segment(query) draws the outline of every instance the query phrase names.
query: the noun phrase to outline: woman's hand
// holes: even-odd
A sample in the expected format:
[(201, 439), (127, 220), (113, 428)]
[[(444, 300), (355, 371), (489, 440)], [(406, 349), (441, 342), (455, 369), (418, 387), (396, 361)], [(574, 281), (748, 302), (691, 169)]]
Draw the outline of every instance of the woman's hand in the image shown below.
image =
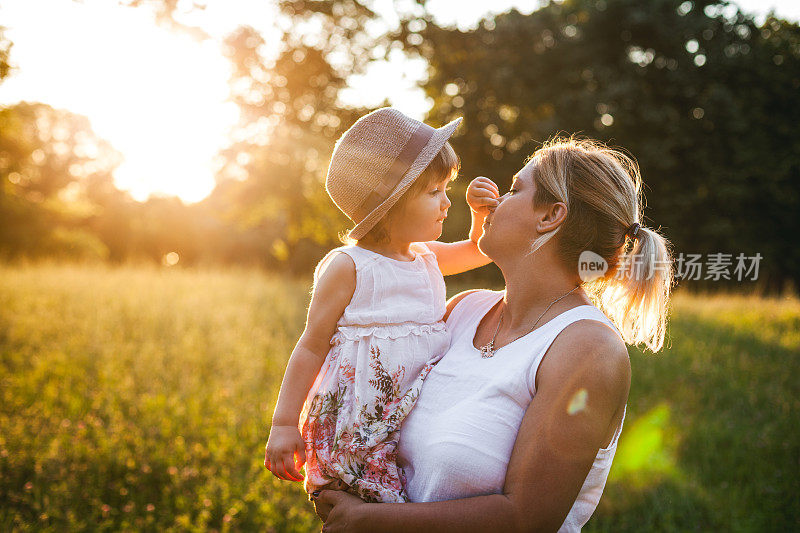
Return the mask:
[(280, 479), (292, 481), (303, 481), (303, 477), (299, 471), (305, 463), (305, 446), (297, 426), (272, 426), (266, 447), (264, 466)]
[(367, 504), (358, 497), (346, 492), (338, 490), (323, 490), (318, 497), (314, 499), (315, 509), (318, 516), (325, 522), (322, 531), (325, 533), (352, 532), (357, 530), (357, 517), (359, 509)]
[(481, 217), (486, 217), (498, 204), (499, 190), (496, 184), (488, 178), (484, 177), (476, 177), (469, 185), (466, 195), (467, 202), (472, 212)]

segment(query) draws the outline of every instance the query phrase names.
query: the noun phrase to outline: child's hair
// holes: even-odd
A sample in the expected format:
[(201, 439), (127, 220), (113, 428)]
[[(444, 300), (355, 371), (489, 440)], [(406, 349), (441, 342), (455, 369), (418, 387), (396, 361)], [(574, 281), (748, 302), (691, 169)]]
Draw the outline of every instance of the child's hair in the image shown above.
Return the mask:
[(384, 243), (389, 241), (390, 237), (388, 228), (393, 217), (404, 209), (408, 201), (425, 191), (433, 185), (447, 179), (452, 180), (456, 178), (460, 169), (460, 160), (449, 142), (446, 142), (437, 155), (400, 198), (363, 238), (357, 240), (343, 235), (339, 238), (345, 245), (351, 245), (357, 242)]
[(579, 256), (587, 249), (599, 255), (608, 263), (608, 269), (602, 277), (583, 284), (593, 301), (617, 326), (626, 342), (634, 344), (643, 343), (654, 352), (662, 347), (665, 334), (668, 303), (673, 279), (673, 271), (669, 242), (655, 230), (641, 225), (634, 239), (628, 232), (634, 223), (642, 224), (643, 199), (641, 193), (642, 182), (638, 166), (633, 159), (598, 142), (573, 138), (565, 139), (555, 138), (533, 154), (535, 187), (534, 206), (563, 201), (569, 213), (559, 228), (536, 239), (532, 246), (535, 251), (558, 232), (557, 249), (563, 263), (579, 275)]

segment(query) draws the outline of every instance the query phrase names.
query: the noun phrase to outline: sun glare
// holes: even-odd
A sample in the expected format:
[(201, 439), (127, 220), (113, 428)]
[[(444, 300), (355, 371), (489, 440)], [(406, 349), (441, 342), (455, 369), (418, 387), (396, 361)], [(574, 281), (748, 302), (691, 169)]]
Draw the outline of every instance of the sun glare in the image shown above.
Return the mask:
[[(253, 25), (267, 37), (276, 29), (277, 2), (258, 0), (218, 0), (200, 3), (206, 8), (186, 11), (177, 3), (181, 21), (204, 28), (213, 38), (201, 43), (186, 33), (176, 33), (156, 24), (146, 2), (139, 9), (122, 6), (115, 0), (3, 0), (0, 6), (0, 21), (13, 45), (10, 61), (18, 68), (0, 87), (0, 105), (22, 101), (39, 102), (87, 116), (97, 134), (111, 143), (125, 158), (115, 173), (116, 184), (140, 201), (152, 194), (175, 195), (188, 202), (200, 201), (214, 189), (214, 157), (227, 144), (230, 128), (238, 121), (238, 108), (228, 100), (231, 64), (221, 55), (220, 39), (241, 24)], [(386, 61), (376, 61), (362, 74), (349, 77), (349, 86), (339, 93), (340, 105), (380, 105), (386, 101), (421, 119), (432, 103), (417, 86), (427, 75), (426, 61), (406, 58), (394, 50)], [(480, 3), (455, 9), (451, 0), (435, 0), (428, 5), (435, 19), (464, 28), (474, 27), (487, 12), (500, 12), (513, 6), (527, 12), (541, 5), (520, 0), (498, 0), (491, 9)], [(390, 24), (397, 18), (390, 4), (378, 1), (375, 8), (384, 13)], [(772, 3), (786, 16), (796, 16), (788, 1)], [(603, 114), (597, 123), (608, 128), (615, 122), (613, 115)], [(454, 95), (453, 104), (460, 108), (464, 98)], [(695, 64), (703, 66), (705, 55), (696, 55)], [(738, 0), (754, 10), (755, 0)], [(267, 49), (278, 40), (267, 38)]]
[[(175, 195), (188, 202), (200, 201), (214, 188), (213, 158), (224, 145), (230, 128), (238, 118), (237, 106), (227, 101), (230, 65), (220, 53), (217, 42), (199, 42), (184, 34), (177, 34), (156, 25), (148, 11), (121, 7), (112, 2), (87, 1), (83, 3), (50, 1), (45, 4), (11, 0), (1, 10), (14, 46), (12, 58), (20, 72), (6, 81), (0, 91), (0, 102), (37, 101), (88, 116), (97, 135), (107, 139), (125, 158), (115, 173), (116, 185), (142, 201), (152, 194)], [(43, 9), (49, 13), (47, 17), (40, 16)]]

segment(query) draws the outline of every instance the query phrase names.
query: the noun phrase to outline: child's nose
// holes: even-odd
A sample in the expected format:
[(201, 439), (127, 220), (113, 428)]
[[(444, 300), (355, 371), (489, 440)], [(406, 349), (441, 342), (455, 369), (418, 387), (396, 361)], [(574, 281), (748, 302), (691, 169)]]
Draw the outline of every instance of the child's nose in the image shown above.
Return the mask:
[(443, 205), (442, 209), (448, 209), (452, 204), (446, 194), (444, 197)]

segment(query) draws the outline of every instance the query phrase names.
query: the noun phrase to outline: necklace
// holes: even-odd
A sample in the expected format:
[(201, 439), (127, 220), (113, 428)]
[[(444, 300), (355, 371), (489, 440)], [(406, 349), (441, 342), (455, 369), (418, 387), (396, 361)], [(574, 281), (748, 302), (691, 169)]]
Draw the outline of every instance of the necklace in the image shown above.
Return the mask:
[[(501, 312), (497, 327), (491, 340), (485, 345), (480, 348), (481, 356), (483, 358), (490, 358), (494, 356), (496, 352), (494, 347), (494, 343), (504, 316), (504, 308)], [(539, 316), (533, 326), (525, 333), (516, 337), (507, 343), (505, 344), (509, 344), (528, 334), (535, 329), (539, 321), (553, 305), (576, 290), (581, 285), (578, 285), (549, 304), (542, 314)]]

